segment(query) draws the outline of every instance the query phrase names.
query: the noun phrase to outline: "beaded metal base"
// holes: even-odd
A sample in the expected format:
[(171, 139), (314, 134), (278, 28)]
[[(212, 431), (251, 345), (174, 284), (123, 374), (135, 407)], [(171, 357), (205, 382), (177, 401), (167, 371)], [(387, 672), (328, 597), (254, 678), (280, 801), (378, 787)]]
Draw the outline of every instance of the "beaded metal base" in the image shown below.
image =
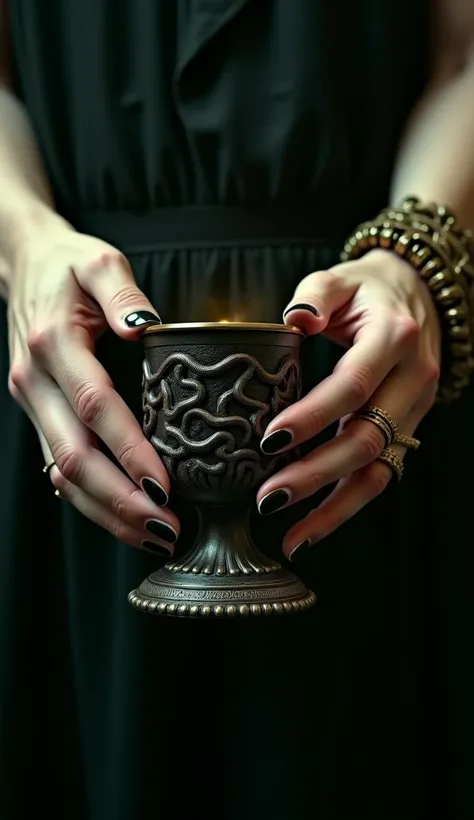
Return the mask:
[(317, 601), (314, 592), (307, 590), (301, 581), (292, 574), (282, 569), (272, 573), (253, 574), (246, 577), (194, 575), (182, 572), (173, 572), (172, 565), (168, 566), (150, 575), (137, 590), (133, 590), (128, 597), (129, 602), (137, 609), (151, 614), (187, 617), (225, 617), (270, 615), (295, 613), (309, 608)]

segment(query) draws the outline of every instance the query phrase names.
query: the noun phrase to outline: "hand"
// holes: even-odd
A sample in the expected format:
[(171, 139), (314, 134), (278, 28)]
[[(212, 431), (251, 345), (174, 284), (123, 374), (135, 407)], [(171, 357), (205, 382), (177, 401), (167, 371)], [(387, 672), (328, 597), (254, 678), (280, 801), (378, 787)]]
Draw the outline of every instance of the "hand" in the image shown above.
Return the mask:
[[(260, 513), (266, 514), (308, 497), (326, 485), (338, 482), (331, 494), (313, 511), (288, 531), (283, 544), (283, 552), (293, 560), (311, 545), (327, 536), (383, 491), (392, 476), (390, 468), (377, 459), (386, 444), (381, 430), (369, 421), (355, 419), (349, 423), (347, 417), (367, 404), (379, 406), (397, 421), (399, 433), (412, 436), (418, 424), (434, 403), (439, 377), (440, 347), (440, 327), (434, 304), (426, 286), (409, 264), (388, 251), (374, 250), (360, 259), (335, 266), (329, 271), (312, 273), (301, 282), (284, 314), (285, 323), (302, 327), (309, 335), (322, 333), (349, 350), (342, 356), (333, 373), (301, 400), (285, 410), (269, 424), (261, 445), (264, 452), (272, 453), (286, 450), (312, 438), (337, 420), (341, 420), (336, 437), (268, 479), (259, 490), (257, 497)], [(391, 446), (401, 458), (406, 451), (397, 444)]]
[[(125, 542), (169, 556), (179, 529), (177, 518), (164, 506), (168, 500), (169, 481), (164, 466), (127, 405), (115, 391), (109, 377), (94, 355), (95, 340), (110, 326), (123, 339), (135, 339), (143, 324), (160, 322), (153, 307), (136, 285), (128, 262), (116, 249), (97, 239), (77, 233), (64, 223), (25, 243), (17, 253), (9, 290), (10, 393), (30, 417), (38, 433), (46, 464), (55, 463), (50, 472), (51, 481), (61, 496), (76, 506), (83, 514)], [(102, 440), (126, 471), (126, 476), (98, 448), (98, 439)]]

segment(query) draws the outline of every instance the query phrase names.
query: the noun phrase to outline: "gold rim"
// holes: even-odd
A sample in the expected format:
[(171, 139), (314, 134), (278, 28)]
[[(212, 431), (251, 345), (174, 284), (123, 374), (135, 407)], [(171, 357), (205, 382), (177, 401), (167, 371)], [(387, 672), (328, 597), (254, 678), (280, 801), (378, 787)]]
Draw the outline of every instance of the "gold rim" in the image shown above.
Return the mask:
[(142, 335), (147, 335), (159, 332), (167, 332), (189, 330), (195, 331), (200, 330), (211, 330), (215, 329), (226, 330), (246, 330), (287, 332), (303, 336), (305, 335), (304, 331), (296, 327), (282, 324), (239, 322), (198, 322), (196, 323), (182, 323), (153, 325), (149, 326), (143, 331)]

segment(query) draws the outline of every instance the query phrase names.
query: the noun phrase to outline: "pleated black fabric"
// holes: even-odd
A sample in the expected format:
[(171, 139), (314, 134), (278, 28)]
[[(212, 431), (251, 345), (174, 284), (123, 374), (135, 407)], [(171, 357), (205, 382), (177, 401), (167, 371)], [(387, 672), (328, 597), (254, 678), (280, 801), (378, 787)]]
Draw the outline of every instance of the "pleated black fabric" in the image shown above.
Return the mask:
[[(7, 334), (4, 312), (1, 319), (0, 652), (0, 814), (6, 820), (19, 820), (33, 811), (74, 820), (136, 820), (145, 813), (160, 820), (185, 817), (226, 820), (427, 820), (437, 811), (447, 820), (464, 820), (473, 816), (472, 777), (472, 634), (474, 626), (472, 505), (473, 479), (472, 393), (455, 407), (434, 409), (420, 429), (423, 448), (407, 458), (406, 478), (306, 557), (299, 571), (320, 599), (315, 609), (293, 619), (233, 623), (173, 621), (137, 615), (126, 603), (126, 593), (156, 566), (156, 560), (119, 543), (55, 497), (43, 474), (41, 453), (32, 427), (7, 394)], [(78, 228), (111, 240), (128, 255), (139, 283), (167, 321), (213, 319), (223, 310), (252, 319), (277, 320), (301, 277), (336, 262), (345, 233), (386, 203), (393, 159), (402, 126), (425, 81), (427, 14), (425, 2), (291, 0), (13, 0), (10, 12), (18, 93), (28, 108), (50, 175), (58, 207)], [(98, 352), (120, 392), (140, 418), (140, 347), (107, 335)], [(305, 347), (305, 379), (308, 387), (330, 372), (340, 353), (322, 338)], [(309, 507), (303, 505), (253, 526), (265, 536), (268, 552), (278, 555), (284, 530)], [(284, 213), (302, 209), (314, 228), (277, 230)], [(187, 510), (182, 516), (181, 550), (189, 544), (196, 523)], [(251, 213), (271, 227), (258, 236), (245, 223)], [(229, 217), (226, 230), (214, 216), (216, 208)]]

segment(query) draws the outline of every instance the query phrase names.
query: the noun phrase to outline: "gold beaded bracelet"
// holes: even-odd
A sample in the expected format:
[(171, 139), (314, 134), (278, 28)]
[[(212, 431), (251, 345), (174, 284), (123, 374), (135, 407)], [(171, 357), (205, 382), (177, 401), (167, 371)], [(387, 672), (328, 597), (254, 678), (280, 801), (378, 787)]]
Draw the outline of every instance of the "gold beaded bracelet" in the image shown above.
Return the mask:
[(471, 232), (459, 228), (453, 213), (443, 206), (432, 204), (422, 204), (417, 197), (409, 197), (398, 207), (383, 209), (376, 219), (361, 224), (346, 242), (341, 257), (342, 261), (355, 260), (376, 247), (392, 251), (407, 261), (417, 270), (432, 294), (443, 327), (442, 367), (438, 399), (447, 402), (457, 399), (470, 380), (474, 367), (474, 240)]

